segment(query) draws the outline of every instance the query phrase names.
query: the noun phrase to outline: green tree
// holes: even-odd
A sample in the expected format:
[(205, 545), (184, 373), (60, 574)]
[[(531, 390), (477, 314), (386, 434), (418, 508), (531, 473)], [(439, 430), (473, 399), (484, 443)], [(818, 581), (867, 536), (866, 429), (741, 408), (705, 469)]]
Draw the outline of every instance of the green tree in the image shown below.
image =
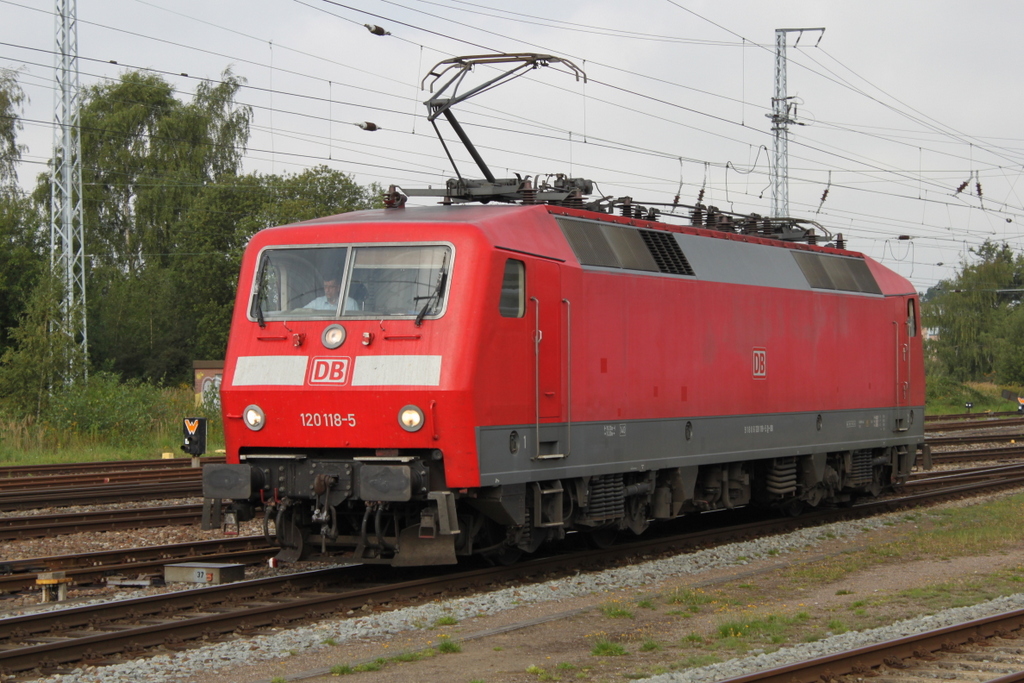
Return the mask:
[(1001, 383), (1019, 386), (1024, 386), (1024, 306), (1017, 304), (1010, 307), (998, 331), (994, 357), (994, 367), (996, 379)]
[[(243, 82), (228, 70), (218, 82), (201, 82), (190, 102), (179, 101), (172, 87), (158, 76), (128, 71), (116, 81), (87, 88), (81, 113), (82, 136), (84, 232), (90, 259), (86, 282), (90, 354), (95, 366), (129, 377), (184, 380), (190, 358), (190, 327), (175, 316), (178, 308), (179, 276), (173, 269), (179, 253), (191, 251), (194, 242), (183, 222), (195, 200), (222, 177), (234, 178), (248, 142), (251, 108), (236, 105), (235, 98)], [(36, 192), (36, 202), (45, 206), (49, 196), (48, 178), (42, 177)]]
[(17, 179), (16, 166), (25, 147), (17, 143), (17, 132), (23, 128), (18, 112), (22, 110), (25, 96), (17, 81), (16, 72), (6, 69), (0, 68), (0, 191), (7, 191), (14, 187)]
[(158, 76), (132, 72), (124, 73), (117, 82), (87, 88), (81, 113), (84, 202), (87, 250), (103, 263), (116, 265), (127, 273), (137, 273), (145, 264), (155, 262), (164, 265), (182, 237), (175, 232), (179, 222), (203, 187), (222, 175), (237, 173), (248, 139), (251, 108), (237, 106), (234, 99), (243, 82), (227, 70), (219, 83), (201, 83), (191, 103), (178, 101), (171, 86)]
[(40, 227), (43, 223), (42, 217), (27, 196), (13, 188), (10, 192), (0, 192), (0, 302), (0, 354), (12, 344), (11, 329), (17, 325), (40, 276), (47, 267), (46, 237)]
[[(972, 251), (977, 260), (972, 263), (965, 262), (956, 277), (941, 282), (927, 294), (923, 308), (924, 326), (938, 329), (938, 337), (929, 347), (942, 371), (952, 378), (961, 381), (992, 379), (997, 368), (997, 356), (1007, 353), (1004, 339), (1011, 316), (1020, 303), (1024, 281), (1024, 260), (1005, 245), (987, 242)], [(1000, 360), (999, 366), (1008, 370), (1009, 366)]]
[(69, 381), (72, 368), (81, 367), (81, 348), (73, 339), (52, 329), (52, 322), (59, 315), (63, 296), (62, 282), (48, 270), (38, 281), (17, 326), (11, 330), (13, 345), (0, 356), (0, 393), (5, 408), (16, 415), (32, 415), (38, 418), (46, 408), (51, 390)]
[[(190, 375), (192, 359), (223, 357), (234, 302), (241, 255), (248, 240), (258, 229), (379, 205), (380, 187), (359, 187), (348, 174), (321, 166), (293, 175), (237, 174), (248, 139), (251, 110), (235, 103), (242, 81), (226, 71), (220, 82), (201, 84), (190, 102), (179, 101), (172, 87), (157, 75), (124, 73), (116, 82), (88, 88), (81, 116), (86, 246), (90, 259), (87, 283), (89, 349), (93, 367), (128, 379), (139, 378), (157, 382), (183, 381)], [(48, 179), (42, 178), (35, 197), (43, 206), (49, 197)]]
[(267, 204), (264, 219), (266, 226), (281, 225), (357, 210), (383, 207), (383, 191), (376, 183), (365, 187), (357, 184), (349, 174), (321, 165), (295, 175), (265, 176), (266, 191), (270, 200)]
[(24, 147), (17, 142), (17, 135), (22, 126), (19, 115), (26, 98), (17, 81), (16, 72), (0, 68), (0, 302), (0, 354), (12, 345), (10, 329), (16, 326), (45, 263), (45, 240), (39, 228), (42, 224), (42, 219), (31, 202), (18, 187), (16, 169)]

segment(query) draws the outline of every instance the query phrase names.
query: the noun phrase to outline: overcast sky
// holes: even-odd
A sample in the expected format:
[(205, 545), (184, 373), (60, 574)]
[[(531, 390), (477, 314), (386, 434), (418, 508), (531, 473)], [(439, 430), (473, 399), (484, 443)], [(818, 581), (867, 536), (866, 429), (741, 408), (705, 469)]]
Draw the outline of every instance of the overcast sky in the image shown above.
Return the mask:
[[(435, 64), (452, 56), (500, 52), (541, 52), (569, 59), (589, 77), (585, 84), (563, 67), (544, 68), (468, 101), (454, 110), (496, 176), (562, 174), (592, 178), (603, 195), (631, 196), (637, 201), (694, 203), (704, 187), (704, 203), (742, 213), (770, 214), (771, 104), (774, 86), (776, 28), (825, 28), (824, 33), (788, 34), (788, 92), (797, 108), (789, 142), (790, 214), (844, 234), (850, 248), (864, 252), (909, 278), (921, 292), (952, 273), (987, 238), (1023, 248), (1019, 226), (1024, 225), (1024, 134), (1021, 130), (1024, 3), (1014, 1), (798, 0), (590, 0), (583, 2), (456, 0), (77, 0), (81, 86), (101, 83), (129, 69), (151, 69), (173, 84), (180, 98), (190, 99), (199, 79), (216, 79), (227, 68), (247, 80), (238, 100), (255, 108), (245, 171), (294, 174), (320, 163), (353, 174), (358, 182), (415, 187), (440, 184), (454, 173), (426, 117), (421, 82)], [(54, 10), (53, 0), (0, 0), (0, 67), (20, 70), (18, 79), (28, 98), (20, 140), (29, 147), (18, 170), (23, 187), (31, 187), (52, 149)], [(481, 176), (445, 124), (438, 122), (465, 177)], [(497, 73), (481, 67), (464, 82), (470, 88)], [(381, 25), (390, 35), (374, 36), (363, 24)], [(381, 130), (366, 133), (355, 124), (373, 121)]]

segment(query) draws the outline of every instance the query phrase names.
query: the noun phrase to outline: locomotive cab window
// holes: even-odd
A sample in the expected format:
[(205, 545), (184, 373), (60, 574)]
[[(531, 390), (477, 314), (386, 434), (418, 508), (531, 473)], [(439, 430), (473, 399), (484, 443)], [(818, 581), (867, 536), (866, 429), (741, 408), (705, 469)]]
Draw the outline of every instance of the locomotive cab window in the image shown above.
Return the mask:
[(390, 245), (386, 246), (338, 246), (307, 248), (269, 248), (262, 253), (257, 271), (249, 317), (254, 320), (278, 320), (410, 317), (435, 317), (441, 315), (446, 300), (448, 271), (451, 263), (451, 247), (439, 245)]
[(912, 298), (907, 301), (907, 321), (906, 319), (907, 333), (908, 338), (917, 336), (917, 319), (915, 302)]
[(513, 259), (508, 259), (505, 264), (499, 306), (501, 317), (520, 318), (525, 315), (525, 262)]

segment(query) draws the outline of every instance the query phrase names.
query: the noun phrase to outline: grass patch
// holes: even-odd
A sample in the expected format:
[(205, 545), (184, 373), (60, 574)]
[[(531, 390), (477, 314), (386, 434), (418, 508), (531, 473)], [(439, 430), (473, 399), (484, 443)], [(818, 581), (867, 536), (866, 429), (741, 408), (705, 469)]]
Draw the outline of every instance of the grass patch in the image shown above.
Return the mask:
[(670, 604), (681, 605), (686, 606), (689, 611), (695, 613), (700, 611), (701, 606), (712, 604), (717, 602), (716, 598), (698, 589), (678, 588), (666, 596), (666, 601)]
[(378, 658), (370, 662), (360, 664), (352, 668), (356, 672), (372, 672), (381, 670), (387, 662), (387, 660), (383, 658)]
[(462, 647), (458, 642), (445, 638), (440, 641), (437, 648), (440, 653), (445, 654), (450, 654), (462, 652)]
[(811, 618), (805, 611), (792, 616), (776, 615), (774, 614), (742, 620), (733, 620), (720, 623), (716, 629), (717, 643), (720, 647), (740, 649), (746, 648), (749, 642), (779, 644), (788, 641), (787, 633), (796, 627), (804, 624)]
[(609, 640), (603, 639), (596, 642), (590, 653), (595, 656), (622, 656), (627, 654), (626, 649), (621, 645)]
[(649, 652), (660, 651), (663, 647), (656, 641), (651, 639), (647, 639), (640, 645), (640, 650), (644, 652)]
[(608, 618), (625, 618), (632, 619), (636, 617), (633, 612), (629, 610), (614, 604), (604, 604), (600, 609), (603, 615)]

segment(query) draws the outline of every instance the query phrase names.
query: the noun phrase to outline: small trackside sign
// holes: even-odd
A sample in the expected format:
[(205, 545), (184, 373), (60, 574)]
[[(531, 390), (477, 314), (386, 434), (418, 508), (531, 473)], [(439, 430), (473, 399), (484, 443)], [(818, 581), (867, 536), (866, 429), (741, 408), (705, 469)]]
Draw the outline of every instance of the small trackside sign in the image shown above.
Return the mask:
[(765, 348), (761, 347), (754, 347), (752, 359), (752, 374), (754, 379), (766, 379), (767, 375), (767, 353)]
[(351, 359), (347, 357), (314, 357), (311, 362), (308, 380), (308, 384), (326, 384), (343, 385), (348, 382)]

